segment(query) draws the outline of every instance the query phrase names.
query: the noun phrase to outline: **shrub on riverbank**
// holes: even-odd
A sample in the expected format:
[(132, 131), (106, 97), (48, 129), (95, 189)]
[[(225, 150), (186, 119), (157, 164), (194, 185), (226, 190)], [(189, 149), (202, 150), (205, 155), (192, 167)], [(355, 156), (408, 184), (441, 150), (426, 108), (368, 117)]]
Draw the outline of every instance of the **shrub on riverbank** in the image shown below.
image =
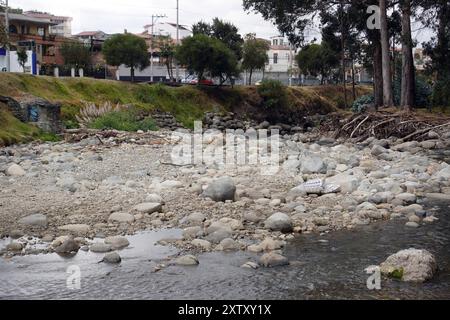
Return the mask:
[(92, 122), (88, 125), (90, 128), (102, 130), (111, 129), (122, 131), (135, 132), (139, 130), (146, 131), (156, 131), (157, 127), (153, 119), (149, 117), (139, 120), (135, 112), (129, 111), (115, 111), (107, 113), (99, 117)]

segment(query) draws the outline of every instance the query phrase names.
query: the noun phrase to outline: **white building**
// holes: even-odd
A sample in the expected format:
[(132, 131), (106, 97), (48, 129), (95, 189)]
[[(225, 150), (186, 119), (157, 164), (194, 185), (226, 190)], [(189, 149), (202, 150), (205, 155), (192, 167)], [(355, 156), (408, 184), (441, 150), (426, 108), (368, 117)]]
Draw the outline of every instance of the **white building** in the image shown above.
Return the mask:
[[(154, 36), (167, 36), (171, 38), (172, 39), (176, 40), (177, 36), (177, 27), (176, 23), (162, 22), (160, 23), (156, 23), (153, 29), (153, 32)], [(183, 25), (179, 25), (179, 37), (180, 41), (192, 35), (192, 31), (188, 29), (188, 27)], [(150, 24), (145, 26), (144, 27), (144, 33), (151, 34), (152, 30), (152, 25)]]
[(28, 11), (23, 14), (35, 18), (47, 19), (51, 22), (55, 24), (55, 25), (50, 26), (50, 34), (63, 37), (71, 37), (72, 33), (72, 22), (73, 18), (65, 16), (58, 16), (48, 13), (36, 11)]
[[(30, 74), (36, 74), (37, 72), (36, 67), (37, 69), (36, 60), (36, 54), (32, 50), (27, 51), (28, 59), (25, 65), (25, 73)], [(23, 73), (24, 71), (18, 60), (17, 51), (10, 51), (10, 72)], [(6, 51), (2, 48), (0, 48), (0, 72), (6, 72), (7, 68), (7, 64)]]

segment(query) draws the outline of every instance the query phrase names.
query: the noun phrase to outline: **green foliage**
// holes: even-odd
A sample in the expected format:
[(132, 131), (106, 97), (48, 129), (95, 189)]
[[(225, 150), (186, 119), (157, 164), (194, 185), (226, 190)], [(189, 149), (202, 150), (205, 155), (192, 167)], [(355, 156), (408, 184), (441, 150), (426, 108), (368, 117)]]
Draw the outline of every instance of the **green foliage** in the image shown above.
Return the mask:
[(389, 273), (388, 277), (397, 280), (402, 280), (404, 275), (404, 269), (402, 268), (398, 269), (396, 269), (390, 273)]
[(137, 113), (130, 110), (125, 111), (120, 111), (107, 113), (96, 119), (91, 123), (89, 125), (90, 128), (102, 130), (108, 129), (112, 129), (122, 131), (135, 132), (139, 130), (147, 131), (148, 130), (153, 131), (157, 130), (156, 124), (152, 119), (148, 117), (143, 120), (138, 120)]
[[(415, 107), (429, 107), (431, 102), (432, 95), (433, 93), (432, 88), (425, 77), (421, 76), (416, 76), (415, 97)], [(394, 103), (399, 106), (401, 98), (401, 64), (400, 60), (397, 64), (397, 70), (393, 85)]]
[(0, 47), (3, 47), (7, 45), (8, 44), (8, 40), (7, 36), (6, 27), (3, 22), (4, 21), (0, 20)]
[(352, 111), (356, 113), (362, 113), (366, 111), (367, 104), (368, 105), (370, 105), (375, 103), (375, 99), (373, 95), (372, 94), (370, 95), (365, 95), (360, 97), (355, 100), (352, 106)]
[(65, 42), (61, 45), (60, 52), (64, 60), (65, 65), (72, 67), (80, 68), (84, 68), (88, 67), (91, 63), (91, 57), (89, 48), (81, 43), (73, 41), (75, 42)]
[(166, 65), (167, 69), (170, 79), (174, 79), (173, 72), (173, 62), (175, 55), (175, 46), (171, 40), (170, 37), (161, 37), (159, 41), (160, 55), (162, 62)]
[(27, 52), (25, 48), (19, 48), (17, 51), (17, 55), (18, 61), (23, 70), (24, 74), (25, 72), (25, 67), (26, 63), (28, 60), (28, 56)]
[(434, 106), (438, 106), (443, 108), (449, 108), (450, 106), (450, 75), (437, 81), (434, 85), (432, 95), (432, 103)]
[(254, 34), (250, 34), (246, 36), (246, 40), (243, 46), (243, 55), (242, 68), (252, 73), (254, 69), (255, 70), (259, 70), (264, 69), (266, 64), (269, 62), (269, 58), (267, 52), (270, 48), (270, 46), (265, 40), (257, 39)]
[(242, 60), (242, 46), (244, 42), (243, 38), (238, 32), (238, 28), (231, 23), (222, 20), (218, 18), (214, 18), (212, 24), (201, 21), (193, 26), (193, 34), (196, 35), (201, 34), (209, 36), (219, 40), (225, 44), (231, 51), (233, 51), (238, 61)]
[(315, 76), (322, 75), (324, 79), (329, 76), (331, 69), (335, 67), (339, 64), (339, 60), (337, 58), (338, 54), (329, 47), (325, 42), (321, 44), (311, 44), (304, 47), (299, 53), (296, 57), (297, 62), (301, 70)]
[(178, 61), (185, 66), (191, 71), (197, 74), (199, 79), (203, 79), (208, 71), (212, 77), (220, 77), (222, 82), (225, 79), (233, 77), (238, 73), (237, 64), (237, 59), (231, 50), (226, 47), (226, 45), (219, 40), (203, 34), (198, 34), (191, 37), (184, 39), (182, 45), (177, 50), (176, 56)]
[(288, 98), (287, 91), (284, 85), (280, 81), (272, 80), (264, 80), (257, 90), (263, 102), (262, 106), (266, 109), (283, 109), (287, 107), (288, 103)]
[(132, 81), (134, 81), (134, 71), (137, 67), (142, 70), (146, 68), (150, 63), (148, 52), (148, 47), (144, 39), (135, 35), (127, 33), (128, 34), (118, 34), (111, 37), (110, 39), (106, 40), (103, 46), (103, 53), (108, 64), (114, 66), (119, 66), (123, 64), (127, 67), (131, 69), (131, 73)]

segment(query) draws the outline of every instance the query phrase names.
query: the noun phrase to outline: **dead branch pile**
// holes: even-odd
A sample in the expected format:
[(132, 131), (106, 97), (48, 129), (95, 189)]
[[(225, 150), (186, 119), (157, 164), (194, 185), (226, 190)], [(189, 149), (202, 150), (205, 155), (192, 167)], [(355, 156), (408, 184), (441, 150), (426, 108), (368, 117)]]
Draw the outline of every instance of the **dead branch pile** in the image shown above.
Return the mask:
[(321, 125), (321, 131), (335, 131), (335, 139), (340, 137), (354, 139), (358, 141), (363, 141), (370, 137), (374, 137), (378, 139), (386, 139), (392, 137), (402, 138), (405, 142), (413, 140), (420, 141), (427, 140), (427, 136), (430, 131), (434, 131), (439, 132), (445, 130), (450, 130), (450, 118), (446, 117), (426, 116), (413, 113), (399, 112), (395, 113), (382, 111), (372, 113), (356, 114), (342, 120), (342, 115), (336, 114), (331, 115), (326, 122)]

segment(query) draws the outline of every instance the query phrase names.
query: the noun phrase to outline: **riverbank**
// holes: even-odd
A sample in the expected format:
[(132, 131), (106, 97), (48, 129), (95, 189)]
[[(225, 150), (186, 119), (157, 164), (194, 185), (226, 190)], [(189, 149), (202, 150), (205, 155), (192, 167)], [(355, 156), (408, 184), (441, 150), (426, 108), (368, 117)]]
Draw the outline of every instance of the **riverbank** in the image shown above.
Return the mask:
[[(131, 235), (144, 230), (157, 230), (163, 228), (183, 229), (183, 239), (167, 239), (165, 244), (172, 244), (187, 253), (242, 250), (261, 254), (282, 249), (286, 241), (301, 233), (325, 234), (343, 229), (349, 230), (381, 220), (402, 220), (407, 228), (416, 229), (429, 223), (439, 223), (439, 217), (422, 206), (423, 199), (450, 199), (450, 165), (428, 157), (430, 142), (443, 144), (448, 151), (448, 134), (440, 138), (420, 143), (370, 139), (358, 144), (351, 144), (344, 141), (303, 134), (281, 137), (281, 152), (280, 171), (274, 176), (261, 175), (261, 167), (251, 165), (228, 168), (213, 165), (189, 166), (173, 165), (170, 157), (175, 141), (171, 139), (171, 132), (119, 134), (112, 137), (100, 139), (94, 136), (76, 143), (63, 142), (15, 146), (0, 149), (0, 182), (2, 189), (0, 195), (0, 236), (20, 239), (21, 244), (2, 251), (4, 256), (53, 252), (71, 235), (78, 245), (88, 250), (93, 241), (88, 239)], [(226, 175), (236, 189), (234, 201), (215, 202), (201, 193)], [(327, 192), (320, 190), (312, 191), (301, 184), (318, 178), (338, 188)], [(47, 245), (38, 250), (28, 248), (27, 237), (37, 237)]]

